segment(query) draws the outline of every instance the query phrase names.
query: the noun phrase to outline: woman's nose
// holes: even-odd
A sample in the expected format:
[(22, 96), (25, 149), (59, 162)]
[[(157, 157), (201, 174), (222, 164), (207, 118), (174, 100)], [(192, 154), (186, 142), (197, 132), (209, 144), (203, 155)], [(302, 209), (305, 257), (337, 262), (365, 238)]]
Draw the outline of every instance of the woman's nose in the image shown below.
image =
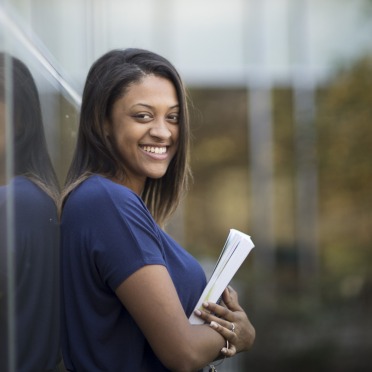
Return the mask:
[(154, 120), (150, 129), (150, 134), (151, 136), (163, 139), (167, 139), (171, 137), (172, 133), (169, 128), (169, 125), (164, 119)]

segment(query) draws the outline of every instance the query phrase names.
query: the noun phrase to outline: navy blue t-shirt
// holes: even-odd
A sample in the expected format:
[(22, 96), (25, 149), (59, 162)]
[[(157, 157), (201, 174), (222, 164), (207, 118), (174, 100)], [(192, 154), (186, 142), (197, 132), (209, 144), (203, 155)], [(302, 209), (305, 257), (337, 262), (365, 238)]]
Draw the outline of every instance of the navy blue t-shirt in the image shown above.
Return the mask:
[(206, 284), (205, 274), (198, 262), (157, 225), (140, 197), (129, 189), (95, 174), (89, 178), (76, 188), (68, 198), (63, 210), (61, 232), (62, 316), (62, 348), (65, 365), (69, 371), (163, 371), (167, 370), (156, 357), (138, 326), (115, 294), (117, 287), (132, 274), (145, 265), (165, 265), (172, 279), (187, 317), (191, 314)]
[[(23, 176), (16, 176), (7, 186), (0, 186), (0, 340), (0, 371), (7, 371), (8, 355), (10, 346), (8, 336), (15, 336), (16, 368), (17, 372), (42, 371), (50, 371), (55, 369), (60, 359), (59, 310), (59, 228), (56, 206), (52, 199), (32, 181)], [(12, 277), (14, 284), (14, 313), (8, 315), (8, 307), (12, 297), (8, 292), (7, 284)], [(15, 334), (11, 335), (7, 333), (8, 324), (14, 315)], [(7, 267), (7, 257), (10, 253), (14, 253), (13, 260), (14, 267)]]

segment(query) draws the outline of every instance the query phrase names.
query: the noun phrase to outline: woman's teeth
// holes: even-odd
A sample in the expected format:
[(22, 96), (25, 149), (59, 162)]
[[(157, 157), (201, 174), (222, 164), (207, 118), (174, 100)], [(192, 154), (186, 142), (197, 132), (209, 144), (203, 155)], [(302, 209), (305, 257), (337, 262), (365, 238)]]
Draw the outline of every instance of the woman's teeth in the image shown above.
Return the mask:
[(158, 147), (146, 146), (142, 146), (143, 150), (147, 152), (159, 154), (163, 154), (166, 153), (167, 149), (166, 147)]

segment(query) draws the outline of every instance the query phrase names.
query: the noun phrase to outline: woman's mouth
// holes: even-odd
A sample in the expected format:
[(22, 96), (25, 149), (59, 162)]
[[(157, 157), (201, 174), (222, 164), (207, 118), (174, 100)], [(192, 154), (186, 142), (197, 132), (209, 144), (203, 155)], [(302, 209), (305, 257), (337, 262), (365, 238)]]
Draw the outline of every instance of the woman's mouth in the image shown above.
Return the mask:
[(153, 154), (165, 154), (167, 151), (167, 147), (165, 146), (151, 146), (145, 145), (147, 146), (140, 146), (143, 151)]

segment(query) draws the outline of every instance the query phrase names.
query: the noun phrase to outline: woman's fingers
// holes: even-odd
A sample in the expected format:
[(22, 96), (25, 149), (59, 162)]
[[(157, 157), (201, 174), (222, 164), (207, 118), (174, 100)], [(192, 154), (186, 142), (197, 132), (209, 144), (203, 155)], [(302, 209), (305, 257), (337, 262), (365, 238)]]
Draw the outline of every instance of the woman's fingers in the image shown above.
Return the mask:
[(194, 314), (202, 319), (223, 336), (228, 341), (231, 346), (230, 350), (221, 351), (225, 356), (224, 351), (228, 357), (232, 353), (234, 354), (242, 351), (247, 350), (253, 345), (255, 338), (255, 330), (253, 326), (250, 322), (245, 312), (239, 304), (237, 292), (229, 286), (224, 292), (222, 298), (223, 302), (223, 306), (212, 303), (203, 303), (203, 309), (196, 310)]
[(225, 319), (215, 315), (215, 314), (208, 312), (210, 311), (206, 311), (200, 310), (199, 309), (194, 311), (195, 315), (204, 320), (206, 324), (207, 323), (212, 323), (210, 322), (214, 321), (224, 326), (228, 327), (229, 321), (225, 320)]
[(232, 322), (236, 322), (236, 314), (228, 308), (214, 303), (205, 302), (203, 305), (203, 310), (200, 309), (195, 311), (195, 315), (196, 315), (205, 321), (205, 322), (210, 323), (214, 321), (230, 330)]
[(230, 286), (228, 286), (224, 291), (222, 295), (222, 299), (227, 308), (233, 311), (241, 311), (242, 309), (238, 301), (238, 295), (236, 291)]
[[(216, 324), (216, 330), (220, 330), (220, 334), (229, 335), (229, 332), (234, 333), (235, 341), (231, 342), (236, 349), (236, 352), (247, 350), (251, 347), (255, 339), (255, 331), (246, 314), (243, 310), (232, 311), (225, 307), (212, 303), (204, 303), (203, 306), (205, 310), (196, 310), (195, 314), (206, 322), (211, 325)], [(234, 336), (230, 336), (232, 341), (233, 337)], [(234, 330), (232, 325), (232, 324), (234, 324)], [(228, 337), (227, 340), (231, 341)]]
[(232, 311), (230, 311), (228, 307), (213, 303), (206, 302), (202, 304), (204, 309), (207, 314), (209, 313), (214, 315), (219, 318), (223, 318), (226, 320), (233, 321), (233, 315)]
[(234, 356), (237, 352), (235, 345), (231, 344), (230, 344), (228, 350), (226, 347), (222, 348), (221, 353), (226, 357), (230, 357)]
[(226, 357), (230, 357), (236, 354), (236, 349), (235, 344), (237, 340), (237, 336), (232, 330), (232, 328), (225, 328), (227, 327), (221, 325), (214, 321), (210, 322), (210, 327), (217, 331), (219, 333), (227, 340), (226, 345), (225, 347), (221, 349), (221, 353)]

